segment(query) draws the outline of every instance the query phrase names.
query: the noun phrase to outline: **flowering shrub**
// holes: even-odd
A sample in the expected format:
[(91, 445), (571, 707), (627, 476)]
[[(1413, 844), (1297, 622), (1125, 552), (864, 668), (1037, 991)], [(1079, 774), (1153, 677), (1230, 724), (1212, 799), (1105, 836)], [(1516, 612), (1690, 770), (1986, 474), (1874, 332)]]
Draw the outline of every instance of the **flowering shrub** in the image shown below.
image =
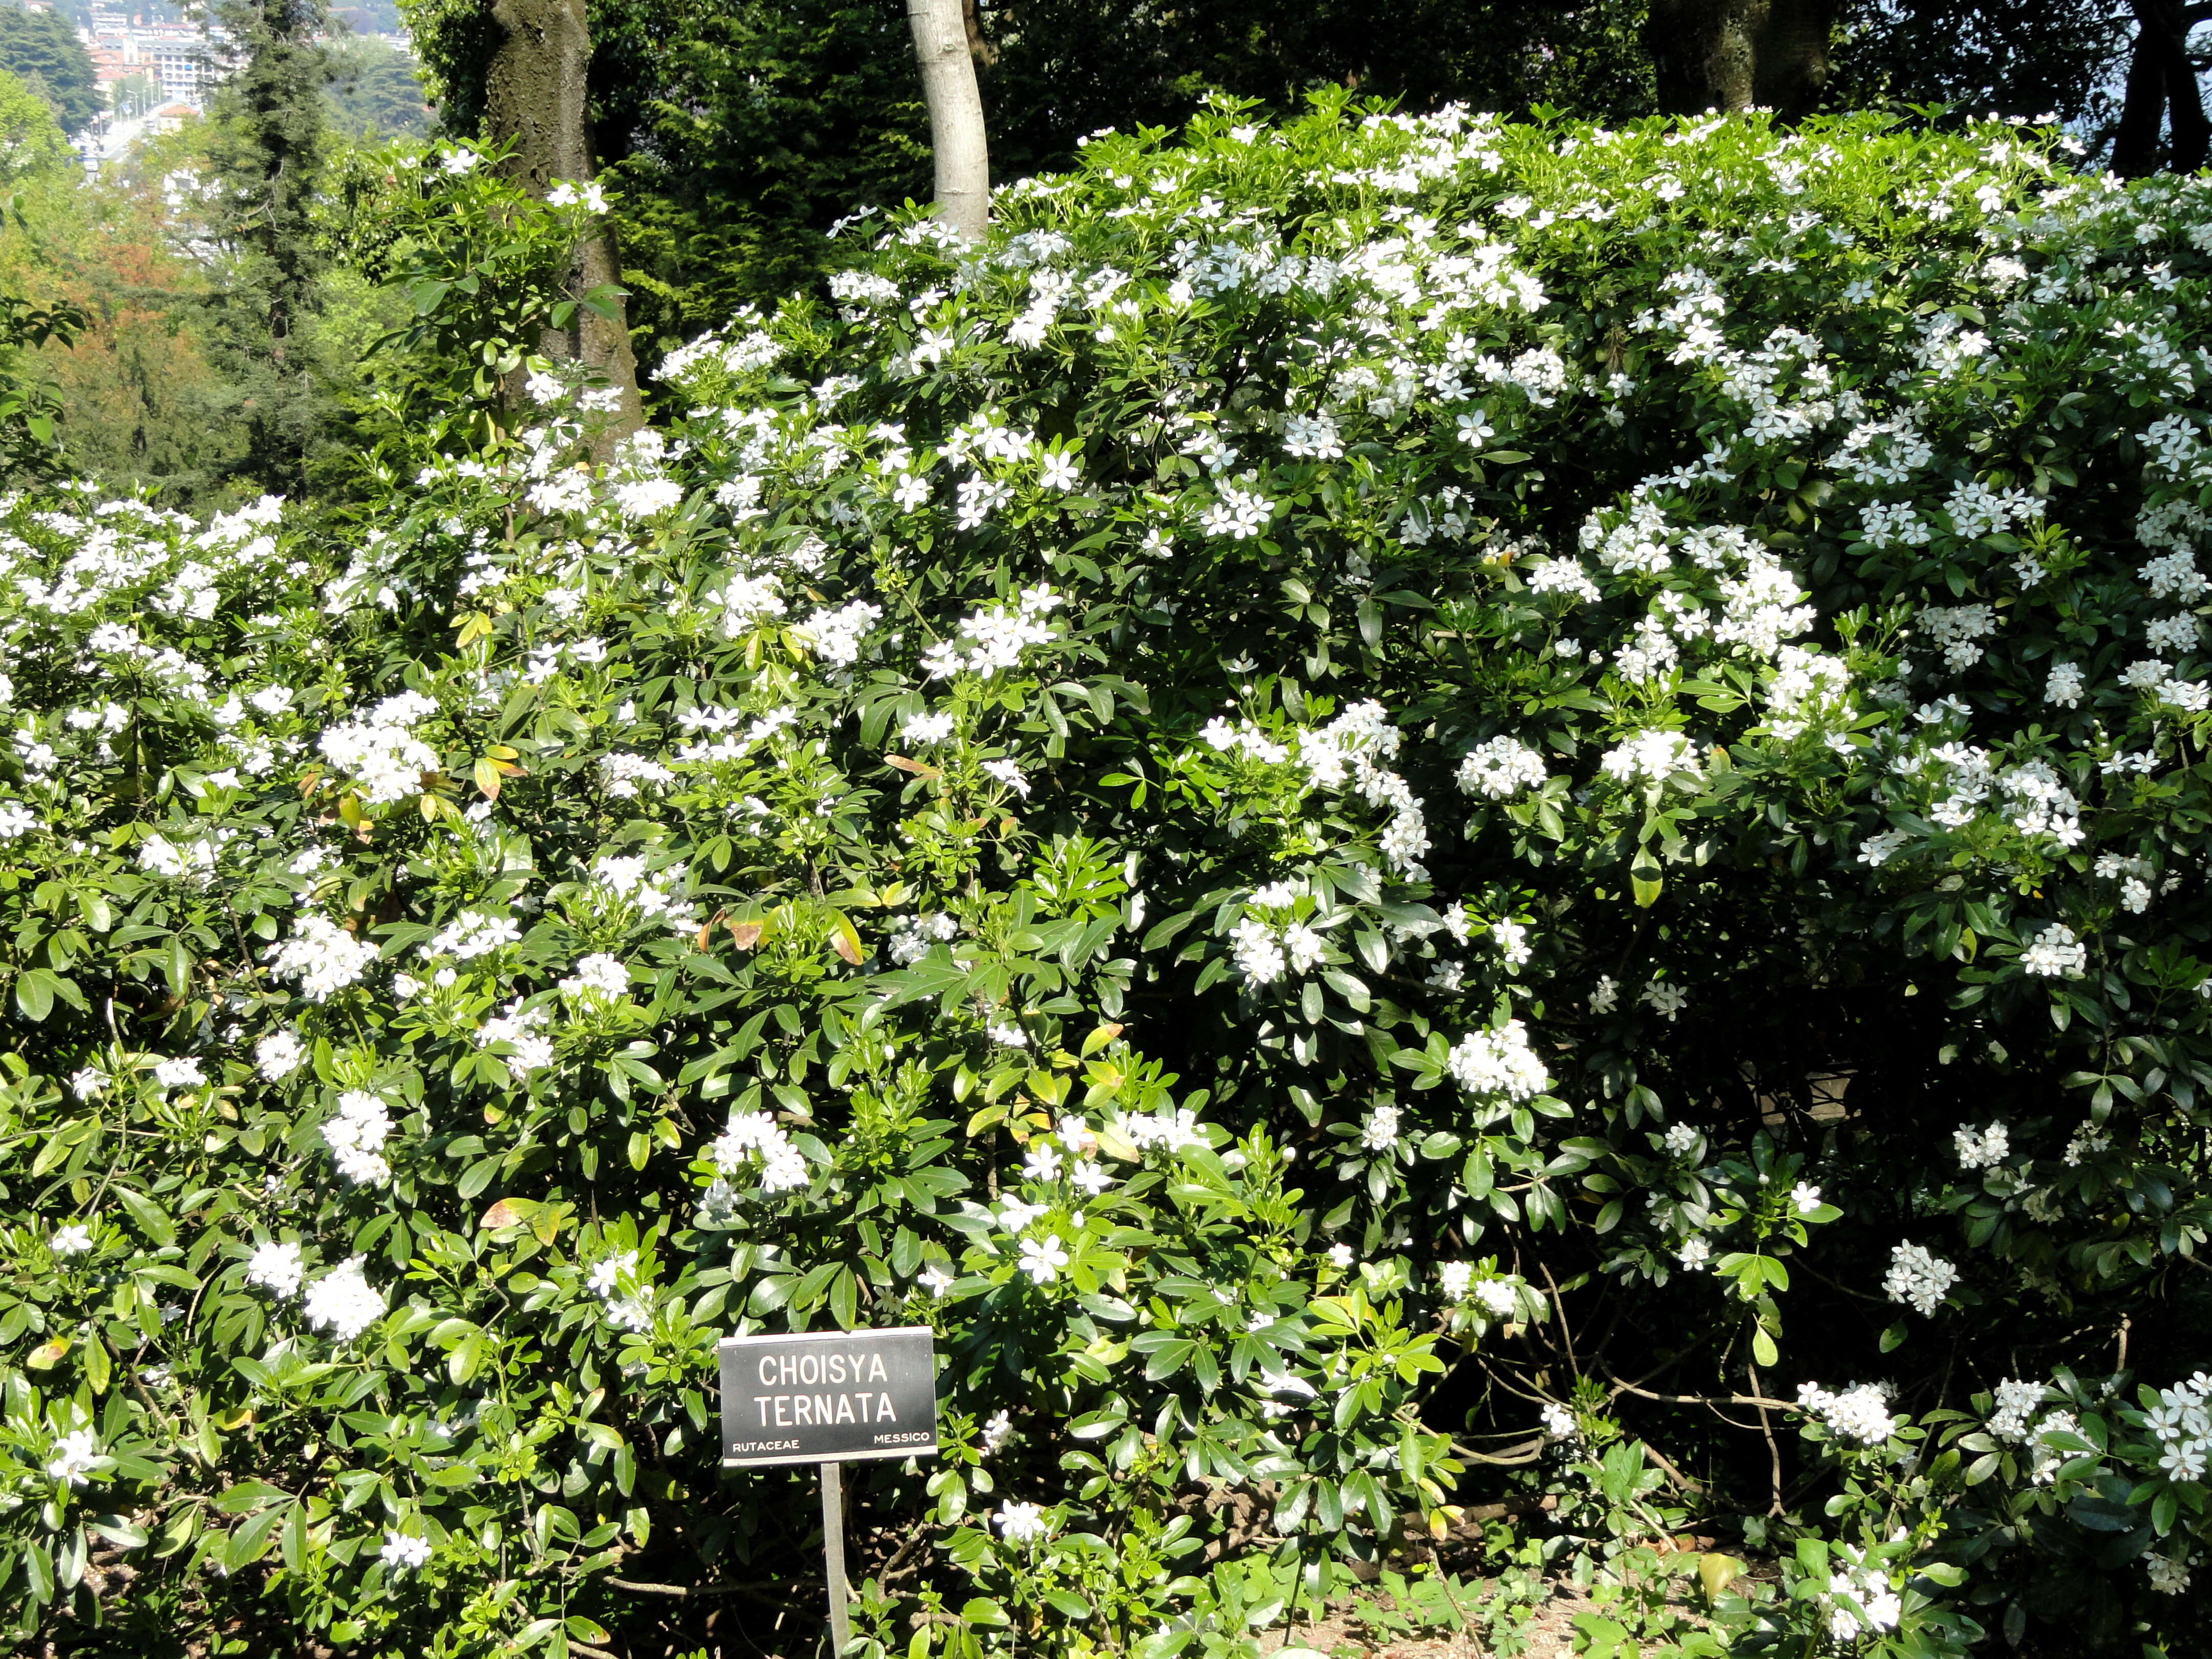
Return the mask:
[(349, 529), (307, 528), (269, 501), (208, 526), (73, 490), (8, 503), (7, 1088), (4, 1583), (24, 1632), (299, 1629), (348, 1652), (700, 1649), (735, 1597), (815, 1618), (810, 1473), (717, 1471), (714, 1340), (736, 1331), (927, 1322), (939, 1332), (944, 1458), (855, 1471), (860, 1624), (871, 1650), (1230, 1652), (1388, 1553), (1416, 1562), (1491, 1498), (1498, 1562), (1575, 1577), (1618, 1632), (1642, 1584), (1695, 1563), (1705, 1614), (1676, 1649), (1945, 1654), (2045, 1621), (2089, 1643), (2201, 1640), (2186, 1587), (2206, 1533), (2203, 1135), (2207, 1032), (2199, 606), (2212, 192), (2078, 179), (2033, 134), (1713, 121), (1611, 132), (1322, 109), (1279, 131), (1209, 115), (1181, 138), (1102, 137), (1078, 174), (1013, 185), (983, 246), (902, 220), (816, 303), (738, 319), (666, 365), (685, 415), (590, 466), (589, 392), (538, 371), (538, 423), (465, 418), (525, 365), (496, 350), (389, 497)]

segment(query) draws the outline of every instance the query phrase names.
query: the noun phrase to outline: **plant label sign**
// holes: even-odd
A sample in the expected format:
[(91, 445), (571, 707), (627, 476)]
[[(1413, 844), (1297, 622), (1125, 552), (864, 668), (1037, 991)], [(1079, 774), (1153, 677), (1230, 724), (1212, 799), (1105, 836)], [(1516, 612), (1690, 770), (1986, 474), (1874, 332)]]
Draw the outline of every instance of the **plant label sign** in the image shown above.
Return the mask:
[(933, 1332), (928, 1327), (726, 1338), (719, 1344), (724, 1468), (933, 1455), (938, 1449)]

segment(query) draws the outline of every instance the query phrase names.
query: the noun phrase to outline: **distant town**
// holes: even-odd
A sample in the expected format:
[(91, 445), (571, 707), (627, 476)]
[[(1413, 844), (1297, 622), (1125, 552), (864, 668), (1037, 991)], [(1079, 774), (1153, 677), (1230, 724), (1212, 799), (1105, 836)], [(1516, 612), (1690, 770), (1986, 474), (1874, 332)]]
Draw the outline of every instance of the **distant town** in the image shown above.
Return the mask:
[[(218, 41), (203, 23), (188, 19), (169, 6), (150, 5), (131, 9), (95, 4), (64, 12), (76, 19), (75, 33), (92, 59), (106, 109), (78, 135), (76, 146), (90, 170), (123, 155), (145, 137), (176, 130), (187, 118), (204, 112), (208, 96), (222, 75)], [(347, 40), (375, 40), (412, 63), (412, 43), (389, 0), (371, 7), (331, 10)], [(34, 13), (57, 10), (50, 0), (23, 0), (22, 9)]]

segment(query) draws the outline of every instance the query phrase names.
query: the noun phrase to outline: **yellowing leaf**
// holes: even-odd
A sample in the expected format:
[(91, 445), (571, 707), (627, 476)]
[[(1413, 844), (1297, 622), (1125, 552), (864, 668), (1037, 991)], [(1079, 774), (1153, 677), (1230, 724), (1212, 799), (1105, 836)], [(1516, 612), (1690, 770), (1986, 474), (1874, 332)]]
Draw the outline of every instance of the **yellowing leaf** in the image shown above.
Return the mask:
[(1745, 1571), (1745, 1563), (1724, 1553), (1707, 1553), (1700, 1555), (1697, 1568), (1699, 1582), (1709, 1603), (1717, 1601), (1730, 1583)]
[(30, 1353), (25, 1362), (29, 1368), (36, 1370), (51, 1369), (64, 1357), (73, 1345), (70, 1338), (58, 1337), (43, 1344)]
[(480, 793), (488, 799), (495, 800), (499, 795), (502, 781), (501, 769), (495, 761), (488, 757), (479, 757), (475, 762), (472, 769), (474, 781)]

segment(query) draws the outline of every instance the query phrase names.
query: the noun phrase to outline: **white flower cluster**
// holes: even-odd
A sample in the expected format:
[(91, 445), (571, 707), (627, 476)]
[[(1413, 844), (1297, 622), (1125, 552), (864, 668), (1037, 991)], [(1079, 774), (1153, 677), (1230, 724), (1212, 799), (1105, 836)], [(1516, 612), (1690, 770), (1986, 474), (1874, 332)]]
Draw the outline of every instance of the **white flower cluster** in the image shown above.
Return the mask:
[(1446, 1065), (1452, 1078), (1468, 1093), (1520, 1101), (1530, 1098), (1550, 1086), (1551, 1075), (1531, 1048), (1525, 1024), (1517, 1018), (1490, 1030), (1468, 1032), (1449, 1052)]
[(676, 933), (690, 932), (699, 925), (696, 908), (680, 896), (686, 877), (686, 868), (679, 864), (650, 872), (647, 858), (641, 854), (603, 854), (595, 860), (592, 873), (597, 884), (618, 898), (635, 906), (645, 918), (659, 921)]
[(270, 948), (267, 953), (274, 976), (298, 981), (301, 994), (317, 1003), (359, 981), (380, 956), (377, 948), (318, 914), (303, 915), (293, 938)]
[(2021, 969), (2029, 975), (2050, 977), (2080, 975), (2087, 966), (2087, 949), (2065, 924), (2053, 921), (2032, 938), (2021, 957)]
[(415, 736), (412, 728), (438, 711), (436, 702), (418, 692), (407, 691), (386, 699), (356, 720), (323, 732), (317, 746), (332, 765), (352, 776), (361, 786), (365, 800), (373, 805), (395, 802), (422, 791), (422, 775), (441, 770), (438, 753)]
[(355, 1185), (380, 1186), (390, 1182), (392, 1170), (381, 1152), (393, 1126), (387, 1105), (380, 1096), (366, 1091), (354, 1090), (341, 1093), (337, 1113), (322, 1126), (321, 1136), (332, 1152), (337, 1170)]
[(2202, 1481), (2206, 1478), (2208, 1458), (2212, 1456), (2212, 1376), (2199, 1370), (2185, 1382), (2157, 1391), (2157, 1401), (2143, 1413), (2143, 1423), (2160, 1447), (2160, 1472), (2168, 1480), (2178, 1483)]
[(621, 959), (609, 953), (594, 953), (579, 959), (573, 975), (558, 981), (558, 990), (573, 1002), (579, 1004), (611, 1003), (625, 999), (629, 990), (629, 973)]
[(1837, 1643), (1850, 1643), (1864, 1634), (1877, 1634), (1897, 1629), (1902, 1617), (1902, 1601), (1879, 1566), (1869, 1564), (1848, 1545), (1838, 1543), (1833, 1547), (1832, 1559), (1839, 1569), (1831, 1574), (1828, 1594), (1834, 1605), (1829, 1613), (1830, 1636)]
[(337, 1341), (348, 1341), (362, 1334), (386, 1312), (382, 1296), (367, 1282), (362, 1268), (363, 1258), (356, 1255), (309, 1287), (303, 1311), (312, 1328), (329, 1331)]
[(1626, 738), (1601, 757), (1601, 766), (1605, 774), (1625, 786), (1637, 782), (1662, 783), (1680, 773), (1696, 773), (1701, 766), (1698, 746), (1680, 732), (1649, 729)]
[(1427, 873), (1418, 860), (1431, 847), (1423, 804), (1401, 776), (1382, 764), (1395, 758), (1403, 744), (1403, 734), (1390, 723), (1387, 709), (1370, 699), (1352, 706), (1322, 728), (1300, 733), (1298, 758), (1316, 787), (1340, 787), (1347, 778), (1369, 804), (1390, 810), (1392, 816), (1379, 841), (1383, 857), (1403, 879), (1425, 880)]
[(1863, 1383), (1833, 1393), (1808, 1382), (1799, 1386), (1798, 1406), (1836, 1433), (1864, 1446), (1880, 1444), (1894, 1433), (1900, 1421), (1888, 1411), (1887, 1392), (1880, 1384)]
[(448, 957), (467, 962), (520, 940), (520, 931), (511, 918), (481, 911), (463, 911), (421, 947), (420, 955), (429, 959)]
[(555, 1042), (547, 1031), (552, 1019), (549, 1009), (524, 1007), (524, 998), (513, 999), (497, 1015), (487, 1019), (472, 1036), (478, 1048), (488, 1048), (497, 1043), (506, 1045), (507, 1052), (501, 1057), (508, 1073), (520, 1080), (552, 1066), (556, 1054)]
[(985, 678), (1018, 666), (1024, 649), (1049, 642), (1054, 636), (1046, 619), (1063, 601), (1049, 586), (1041, 584), (1022, 590), (1014, 604), (994, 603), (978, 609), (963, 619), (956, 638), (934, 643), (922, 653), (921, 666), (930, 678), (948, 678), (965, 672)]
[(651, 1329), (653, 1302), (637, 1280), (638, 1253), (635, 1250), (626, 1250), (605, 1257), (592, 1266), (586, 1279), (586, 1288), (603, 1300), (609, 1321), (617, 1329), (637, 1334)]
[(805, 1158), (786, 1132), (766, 1110), (732, 1111), (723, 1134), (714, 1142), (709, 1155), (724, 1177), (756, 1174), (761, 1190), (769, 1194), (806, 1188), (811, 1181)]
[(1924, 1316), (1932, 1316), (1960, 1276), (1953, 1263), (1935, 1256), (1920, 1244), (1903, 1242), (1893, 1248), (1891, 1264), (1883, 1281), (1884, 1293), (1890, 1300), (1911, 1306)]
[(1255, 890), (1246, 903), (1244, 913), (1232, 927), (1229, 941), (1231, 955), (1239, 971), (1254, 986), (1267, 985), (1282, 977), (1286, 969), (1303, 975), (1324, 961), (1327, 946), (1320, 933), (1308, 921), (1297, 921), (1291, 913), (1303, 893), (1296, 884), (1278, 882)]
[(1994, 1404), (1987, 1424), (1993, 1437), (2015, 1443), (2027, 1438), (2033, 1416), (2041, 1404), (2046, 1390), (2042, 1383), (2007, 1378), (1999, 1382), (1994, 1391)]
[(254, 1061), (267, 1081), (278, 1085), (297, 1070), (307, 1054), (307, 1048), (295, 1030), (276, 1028), (254, 1044)]
[(2002, 1121), (1992, 1122), (1986, 1129), (1978, 1130), (1970, 1126), (1962, 1126), (1954, 1133), (1954, 1148), (1962, 1169), (1977, 1171), (2002, 1164), (2009, 1153), (2008, 1128)]
[(1497, 799), (1506, 799), (1525, 788), (1540, 787), (1547, 775), (1539, 752), (1513, 737), (1501, 735), (1490, 739), (1463, 756), (1457, 772), (1457, 786), (1465, 793)]
[(246, 1263), (246, 1282), (266, 1288), (280, 1299), (289, 1299), (299, 1293), (305, 1271), (302, 1248), (298, 1243), (283, 1243), (270, 1241), (258, 1245)]
[(958, 935), (957, 923), (948, 913), (936, 912), (892, 918), (887, 951), (893, 963), (902, 967), (921, 960), (934, 943), (948, 942)]
[(1189, 1108), (1170, 1109), (1163, 1107), (1156, 1113), (1121, 1117), (1115, 1125), (1121, 1135), (1141, 1151), (1159, 1150), (1171, 1154), (1186, 1150), (1203, 1150), (1210, 1145), (1206, 1137), (1199, 1130), (1194, 1112)]
[(839, 607), (821, 607), (793, 630), (794, 635), (810, 647), (825, 667), (848, 668), (859, 660), (866, 639), (883, 614), (880, 607), (872, 602), (857, 600)]

